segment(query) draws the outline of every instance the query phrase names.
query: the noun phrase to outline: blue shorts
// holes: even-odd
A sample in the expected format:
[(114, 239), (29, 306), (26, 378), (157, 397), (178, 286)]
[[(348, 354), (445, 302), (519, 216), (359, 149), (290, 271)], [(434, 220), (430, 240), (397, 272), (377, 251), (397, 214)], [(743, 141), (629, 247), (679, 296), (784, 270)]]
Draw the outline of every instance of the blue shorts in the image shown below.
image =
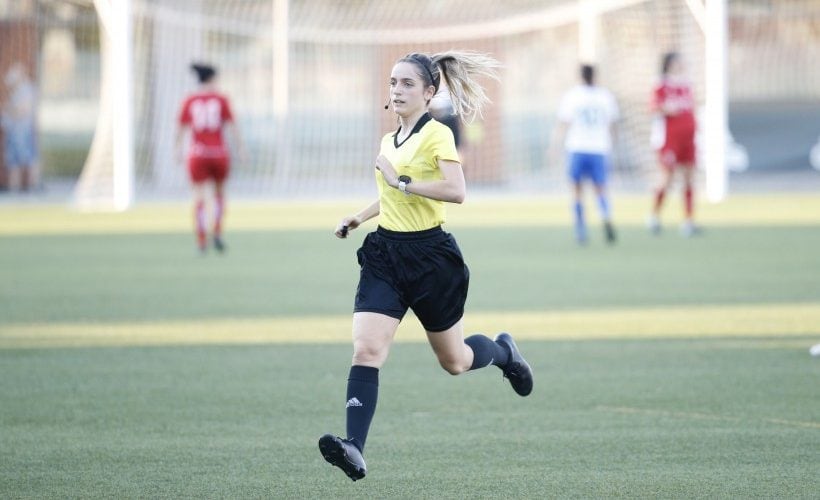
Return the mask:
[(30, 166), (37, 162), (37, 155), (35, 141), (35, 136), (33, 127), (27, 126), (12, 126), (4, 129), (4, 163), (7, 169), (14, 169), (26, 166)]
[(601, 186), (605, 185), (607, 180), (607, 171), (608, 167), (607, 156), (603, 154), (581, 153), (576, 153), (568, 154), (568, 174), (574, 183), (579, 183), (585, 178), (592, 180), (594, 184)]

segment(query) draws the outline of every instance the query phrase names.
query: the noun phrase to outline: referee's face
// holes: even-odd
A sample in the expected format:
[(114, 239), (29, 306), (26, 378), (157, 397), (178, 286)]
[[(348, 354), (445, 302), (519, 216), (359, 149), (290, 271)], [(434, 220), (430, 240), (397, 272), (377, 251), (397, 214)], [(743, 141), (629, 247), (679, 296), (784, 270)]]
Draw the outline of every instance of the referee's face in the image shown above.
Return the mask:
[(411, 116), (423, 111), (426, 107), (427, 102), (432, 98), (433, 92), (433, 86), (425, 88), (423, 80), (418, 74), (418, 68), (414, 64), (407, 62), (399, 62), (393, 68), (390, 79), (390, 95), (393, 108), (396, 113), (401, 116)]

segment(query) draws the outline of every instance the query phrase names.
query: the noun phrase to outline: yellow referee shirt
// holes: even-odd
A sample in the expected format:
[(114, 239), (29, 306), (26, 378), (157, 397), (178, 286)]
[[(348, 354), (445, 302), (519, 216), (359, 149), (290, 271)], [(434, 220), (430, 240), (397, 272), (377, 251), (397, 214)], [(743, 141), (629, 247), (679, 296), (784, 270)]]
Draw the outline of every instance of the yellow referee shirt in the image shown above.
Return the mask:
[[(397, 132), (385, 135), (381, 143), (380, 154), (385, 156), (394, 167), (399, 176), (406, 175), (411, 178), (410, 187), (414, 183), (424, 181), (441, 180), (443, 177), (438, 165), (438, 160), (446, 160), (460, 162), (452, 131), (445, 125), (432, 119), (428, 113), (419, 119), (410, 136), (398, 144)], [(444, 202), (412, 194), (408, 195), (387, 184), (380, 171), (376, 170), (376, 175), (380, 201), (379, 225), (389, 230), (406, 232), (427, 230), (445, 223), (445, 211)]]

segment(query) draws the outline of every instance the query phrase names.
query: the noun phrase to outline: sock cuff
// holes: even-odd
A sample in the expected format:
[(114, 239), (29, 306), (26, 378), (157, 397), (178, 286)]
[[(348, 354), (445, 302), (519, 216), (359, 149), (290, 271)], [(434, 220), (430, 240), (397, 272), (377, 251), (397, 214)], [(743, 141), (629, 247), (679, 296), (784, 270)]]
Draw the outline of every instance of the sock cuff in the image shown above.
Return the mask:
[(508, 355), (504, 346), (481, 334), (475, 334), (465, 339), (465, 343), (473, 350), (474, 357), (470, 370), (482, 368), (491, 364), (498, 366), (502, 366), (507, 363)]
[(352, 365), (350, 371), (348, 380), (355, 380), (363, 382), (368, 382), (378, 384), (379, 368), (357, 365)]

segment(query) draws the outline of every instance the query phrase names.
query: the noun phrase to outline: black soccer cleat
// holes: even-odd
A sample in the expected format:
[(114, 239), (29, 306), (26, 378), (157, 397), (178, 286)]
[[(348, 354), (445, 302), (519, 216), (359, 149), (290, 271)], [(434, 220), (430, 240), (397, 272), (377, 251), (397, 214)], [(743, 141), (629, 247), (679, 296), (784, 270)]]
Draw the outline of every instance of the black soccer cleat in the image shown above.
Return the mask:
[(604, 228), (605, 236), (607, 243), (611, 245), (615, 243), (617, 239), (616, 234), (614, 227), (611, 222), (608, 221), (604, 223)]
[(507, 348), (510, 354), (510, 360), (502, 369), (504, 377), (508, 379), (515, 392), (521, 396), (526, 396), (531, 393), (533, 386), (533, 377), (531, 368), (521, 355), (516, 345), (511, 336), (507, 333), (501, 333), (496, 336), (494, 340), (498, 343)]
[(325, 434), (319, 440), (319, 448), (325, 460), (331, 464), (340, 468), (352, 481), (356, 481), (365, 477), (366, 473), (366, 465), (361, 453), (357, 447), (349, 440), (340, 438), (330, 434)]
[(220, 253), (220, 254), (225, 252), (226, 250), (226, 246), (224, 242), (221, 238), (222, 237), (214, 237), (213, 240), (213, 244), (216, 251)]

